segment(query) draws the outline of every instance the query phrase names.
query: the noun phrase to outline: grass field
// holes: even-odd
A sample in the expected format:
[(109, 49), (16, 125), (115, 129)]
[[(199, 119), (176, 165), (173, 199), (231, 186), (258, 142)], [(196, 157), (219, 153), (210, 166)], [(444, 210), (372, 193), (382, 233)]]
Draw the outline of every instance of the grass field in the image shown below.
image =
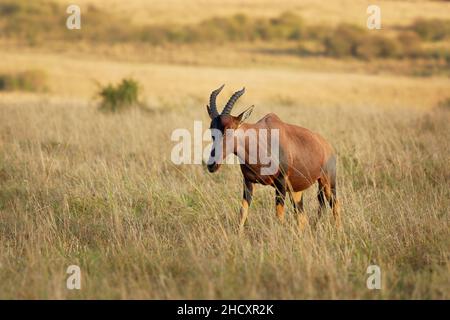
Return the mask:
[[(440, 109), (424, 112), (402, 110), (383, 112), (361, 108), (345, 109), (296, 105), (276, 105), (281, 118), (319, 131), (339, 149), (339, 191), (343, 207), (344, 229), (336, 232), (327, 215), (316, 231), (298, 234), (290, 214), (287, 225), (279, 225), (274, 214), (273, 191), (267, 188), (257, 188), (248, 228), (241, 238), (236, 232), (241, 180), (238, 167), (226, 166), (217, 175), (210, 175), (203, 166), (175, 166), (170, 160), (171, 143), (168, 138), (173, 128), (192, 126), (192, 119), (206, 119), (203, 109), (196, 104), (148, 113), (136, 111), (125, 114), (107, 115), (98, 112), (91, 106), (78, 103), (37, 103), (1, 105), (1, 114), (1, 222), (1, 298), (348, 298), (449, 298), (448, 219), (449, 193), (449, 110)], [(82, 289), (74, 293), (65, 289), (65, 268), (71, 264), (80, 265), (82, 272)], [(366, 269), (369, 264), (378, 264), (382, 271), (382, 291), (369, 291), (365, 286)], [(314, 189), (307, 193), (307, 212), (313, 218), (317, 209)], [(267, 111), (259, 107), (254, 118)]]
[[(61, 299), (127, 298), (136, 299), (228, 298), (271, 299), (450, 299), (449, 215), (450, 191), (450, 78), (439, 69), (448, 68), (448, 62), (432, 63), (425, 59), (376, 59), (368, 61), (317, 56), (298, 56), (279, 51), (286, 43), (244, 43), (215, 46), (206, 43), (159, 46), (76, 42), (33, 45), (0, 36), (0, 74), (38, 70), (46, 74), (45, 92), (0, 91), (0, 281), (0, 298)], [(336, 230), (328, 211), (316, 229), (299, 233), (294, 222), (292, 205), (288, 206), (286, 225), (276, 221), (273, 188), (257, 187), (244, 234), (237, 233), (242, 180), (238, 166), (224, 166), (217, 174), (210, 174), (203, 165), (174, 165), (170, 159), (172, 147), (171, 132), (179, 127), (193, 131), (194, 120), (202, 120), (205, 131), (210, 124), (205, 108), (211, 90), (226, 82), (218, 103), (222, 104), (232, 91), (244, 86), (248, 89), (234, 110), (236, 114), (253, 103), (256, 107), (249, 121), (254, 122), (269, 112), (276, 112), (283, 120), (317, 131), (335, 146), (338, 153), (338, 193), (342, 203), (343, 229)], [(367, 1), (331, 0), (327, 6), (314, 1), (228, 1), (163, 1), (102, 1), (78, 0), (81, 6), (92, 4), (115, 14), (129, 15), (135, 23), (194, 23), (212, 16), (228, 16), (236, 13), (272, 17), (291, 9), (309, 22), (365, 24)], [(140, 81), (145, 108), (110, 114), (99, 111), (97, 93), (101, 84), (116, 83), (128, 76)], [(408, 25), (417, 17), (446, 19), (447, 1), (380, 1), (385, 27)], [(367, 290), (367, 266), (376, 264), (381, 268), (382, 290)], [(82, 277), (81, 290), (66, 289), (67, 266), (79, 265)], [(316, 187), (306, 191), (306, 212), (311, 219), (317, 215)], [(422, 70), (432, 64), (431, 72), (422, 75)]]

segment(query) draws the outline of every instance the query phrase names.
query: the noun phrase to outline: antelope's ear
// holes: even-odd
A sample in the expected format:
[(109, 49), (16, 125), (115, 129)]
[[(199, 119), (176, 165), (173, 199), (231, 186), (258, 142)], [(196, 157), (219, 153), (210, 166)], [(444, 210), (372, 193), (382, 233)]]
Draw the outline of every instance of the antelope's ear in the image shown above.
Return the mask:
[(237, 118), (239, 122), (239, 124), (243, 123), (251, 114), (253, 110), (254, 106), (253, 104), (252, 106), (247, 109), (240, 114)]

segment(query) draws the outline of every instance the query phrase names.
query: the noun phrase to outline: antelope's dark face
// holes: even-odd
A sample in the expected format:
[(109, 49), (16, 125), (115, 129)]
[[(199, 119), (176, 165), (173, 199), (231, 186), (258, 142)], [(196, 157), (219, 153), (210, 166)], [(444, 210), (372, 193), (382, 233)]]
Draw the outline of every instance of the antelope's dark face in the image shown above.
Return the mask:
[(238, 116), (234, 117), (230, 113), (237, 99), (245, 92), (245, 88), (233, 94), (224, 108), (221, 114), (218, 113), (216, 106), (216, 98), (224, 86), (222, 86), (211, 93), (210, 100), (210, 105), (206, 107), (211, 120), (210, 127), (213, 144), (207, 166), (209, 172), (216, 172), (228, 155), (234, 151), (234, 130), (238, 128), (243, 121), (252, 113), (253, 106), (249, 108)]
[(219, 115), (211, 121), (210, 127), (213, 144), (207, 166), (209, 172), (214, 172), (218, 170), (221, 164), (226, 158), (234, 149), (231, 144), (234, 138), (234, 129), (238, 128), (239, 122), (236, 117), (228, 115)]

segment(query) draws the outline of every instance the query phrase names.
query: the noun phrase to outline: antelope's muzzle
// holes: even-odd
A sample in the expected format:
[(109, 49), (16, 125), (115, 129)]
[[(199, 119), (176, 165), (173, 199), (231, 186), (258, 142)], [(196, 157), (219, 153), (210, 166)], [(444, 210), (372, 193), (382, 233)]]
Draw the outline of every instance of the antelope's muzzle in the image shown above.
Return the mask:
[(218, 165), (215, 161), (214, 163), (210, 164), (207, 165), (207, 168), (210, 173), (212, 173), (218, 170), (219, 166), (219, 163)]

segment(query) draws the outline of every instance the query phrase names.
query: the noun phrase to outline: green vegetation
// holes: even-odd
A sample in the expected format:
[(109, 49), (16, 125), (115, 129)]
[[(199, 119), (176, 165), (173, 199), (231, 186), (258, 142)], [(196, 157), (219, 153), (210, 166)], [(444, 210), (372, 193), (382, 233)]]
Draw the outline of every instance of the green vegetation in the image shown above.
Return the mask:
[(413, 30), (424, 40), (429, 41), (436, 41), (445, 40), (450, 38), (450, 20), (434, 19), (417, 19), (413, 24), (411, 28)]
[(51, 41), (57, 40), (62, 41), (85, 40), (94, 41), (118, 41), (131, 40), (130, 36), (134, 29), (128, 27), (127, 23), (120, 19), (112, 16), (92, 6), (87, 7), (83, 12), (82, 17), (82, 30), (67, 30), (66, 23), (67, 16), (65, 8), (53, 2), (47, 1), (6, 0), (0, 3), (0, 26), (2, 26), (2, 36), (9, 38), (18, 38), (30, 45), (37, 45)]
[(324, 55), (336, 57), (353, 57), (361, 59), (384, 58), (409, 58), (422, 57), (432, 59), (447, 58), (448, 50), (427, 52), (422, 49), (422, 41), (442, 41), (450, 38), (450, 20), (420, 19), (392, 38), (354, 25), (342, 24), (334, 28), (321, 25), (315, 26), (305, 25), (300, 16), (292, 13), (284, 13), (275, 18), (255, 18), (240, 14), (227, 17), (213, 17), (195, 24), (185, 25), (170, 24), (138, 26), (122, 18), (110, 14), (92, 6), (88, 6), (83, 12), (81, 30), (66, 30), (65, 25), (66, 14), (64, 8), (52, 2), (41, 1), (31, 2), (22, 0), (16, 1), (7, 0), (0, 4), (0, 23), (3, 27), (4, 36), (18, 38), (32, 45), (37, 45), (49, 40), (69, 41), (82, 40), (90, 42), (117, 43), (148, 43), (153, 45), (206, 43), (219, 44), (230, 42), (301, 42), (307, 41), (316, 43), (315, 50), (307, 50), (301, 45), (302, 50), (295, 51), (299, 55)]
[(372, 33), (362, 28), (356, 27), (352, 25), (342, 24), (337, 27), (329, 36), (324, 39), (325, 53), (327, 55), (337, 57), (344, 57), (351, 56), (362, 59), (383, 58), (401, 58), (416, 57), (422, 54), (421, 43), (420, 39), (414, 32), (405, 32), (401, 33), (395, 38), (384, 37), (376, 33)]
[(30, 70), (16, 73), (8, 73), (0, 74), (0, 91), (23, 91), (38, 92), (47, 91), (46, 82), (47, 78), (46, 73), (40, 70)]
[(119, 111), (138, 105), (139, 88), (139, 84), (137, 81), (130, 78), (131, 79), (123, 79), (120, 83), (115, 86), (110, 84), (100, 89), (99, 94), (102, 100), (100, 105), (100, 109), (104, 111), (108, 111), (113, 112)]
[(447, 98), (441, 102), (440, 102), (438, 106), (444, 109), (450, 110), (450, 97), (448, 98)]
[(37, 40), (38, 37), (46, 38), (46, 34), (53, 37), (63, 28), (57, 28), (58, 25), (64, 26), (64, 16), (59, 15), (57, 14), (60, 9), (56, 4), (47, 2), (31, 1), (26, 1), (22, 0), (18, 1), (9, 1), (8, 0), (0, 2), (0, 23), (2, 26), (2, 34), (6, 37), (17, 37), (23, 39), (33, 45)]
[(284, 40), (286, 41), (299, 40), (304, 36), (305, 28), (301, 18), (295, 14), (285, 13), (274, 19), (252, 18), (242, 14), (237, 14), (230, 17), (216, 17), (208, 19), (197, 24), (186, 26), (167, 25), (155, 26), (148, 26), (141, 29), (139, 40), (154, 44), (173, 43), (184, 44), (205, 42), (214, 43), (253, 41), (265, 41)]

